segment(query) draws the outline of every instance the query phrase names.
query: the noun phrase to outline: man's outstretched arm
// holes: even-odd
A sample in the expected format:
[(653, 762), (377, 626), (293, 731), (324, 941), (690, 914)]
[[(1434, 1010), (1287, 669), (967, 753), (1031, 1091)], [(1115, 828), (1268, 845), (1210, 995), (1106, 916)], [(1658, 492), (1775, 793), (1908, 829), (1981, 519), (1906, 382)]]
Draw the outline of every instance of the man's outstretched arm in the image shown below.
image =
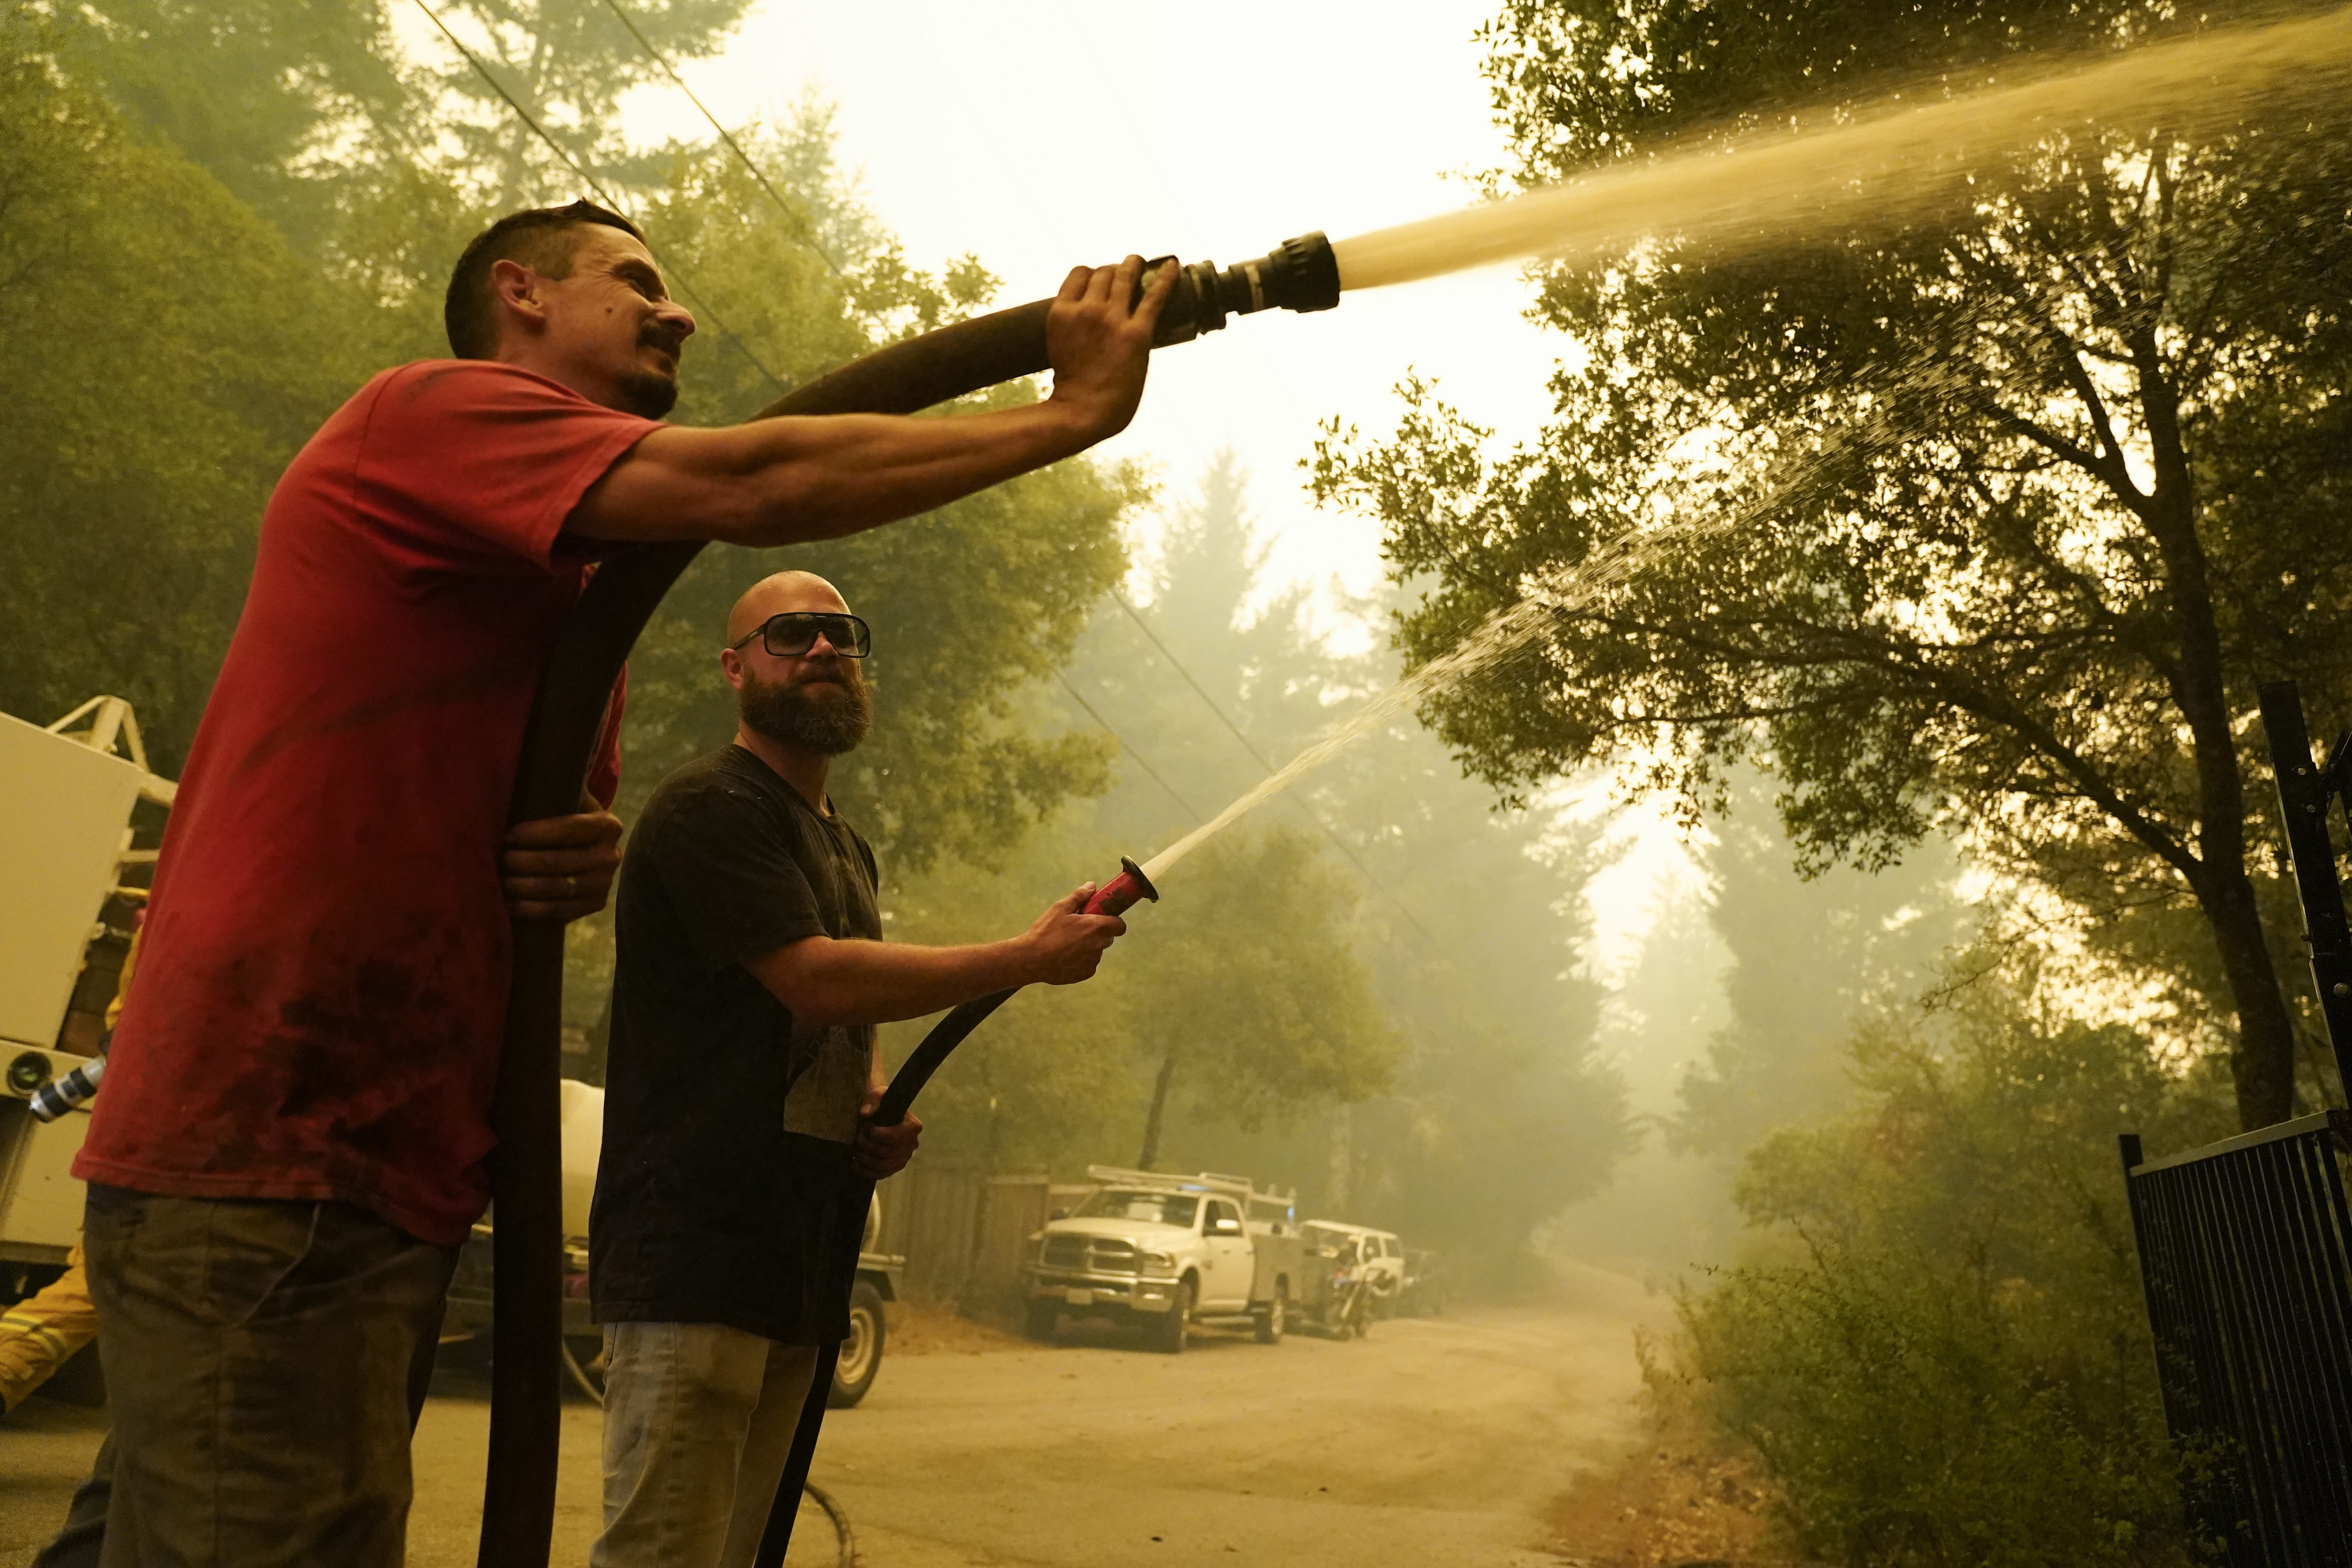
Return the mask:
[(1126, 929), (1122, 919), (1083, 912), (1096, 888), (1087, 883), (1048, 908), (1026, 932), (999, 942), (940, 948), (875, 941), (810, 936), (746, 960), (744, 966), (792, 1012), (797, 1028), (883, 1023), (918, 1017), (998, 991), (1034, 983), (1066, 984), (1085, 980), (1097, 972), (1102, 954)]
[(1131, 256), (1116, 268), (1077, 268), (1066, 280), (1047, 317), (1048, 347), (1055, 377), (1052, 395), (1030, 405), (962, 416), (929, 418), (871, 415), (777, 417), (715, 430), (672, 426), (650, 433), (587, 491), (564, 523), (566, 532), (611, 541), (715, 540), (756, 547), (839, 537), (922, 512), (1075, 454), (1125, 427), (1141, 398), (1154, 327), (1177, 272), (1166, 268), (1130, 310), (1141, 259)]

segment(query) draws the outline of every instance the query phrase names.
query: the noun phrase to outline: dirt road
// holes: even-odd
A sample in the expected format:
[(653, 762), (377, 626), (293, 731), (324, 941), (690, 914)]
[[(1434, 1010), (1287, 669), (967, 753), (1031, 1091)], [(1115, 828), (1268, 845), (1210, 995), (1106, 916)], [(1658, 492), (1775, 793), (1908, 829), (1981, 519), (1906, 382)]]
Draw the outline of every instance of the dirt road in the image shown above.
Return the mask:
[[(1555, 1305), (1381, 1323), (1366, 1342), (1340, 1344), (1298, 1336), (1267, 1348), (1241, 1334), (1203, 1333), (1182, 1357), (1151, 1355), (1118, 1335), (1082, 1331), (1057, 1348), (891, 1358), (865, 1405), (830, 1417), (815, 1473), (853, 1518), (864, 1568), (1103, 1568), (1107, 1564), (1395, 1568), (1459, 1563), (1532, 1568), (1556, 1560), (1538, 1550), (1543, 1510), (1579, 1466), (1608, 1459), (1631, 1430), (1632, 1328), (1663, 1311), (1620, 1277), (1586, 1272)], [(470, 1568), (488, 1405), (461, 1384), (435, 1398), (419, 1430), (413, 1568)], [(39, 1480), (17, 1469), (12, 1447), (37, 1434), (0, 1429), (0, 1470), (12, 1473), (0, 1521), (0, 1565), (22, 1564), (34, 1538), (13, 1525), (37, 1493), (59, 1514), (76, 1467), (67, 1450), (95, 1445), (85, 1429), (38, 1434)], [(555, 1563), (577, 1568), (596, 1527), (596, 1411), (568, 1405)], [(832, 1541), (820, 1515), (807, 1516), (792, 1563), (831, 1564)]]

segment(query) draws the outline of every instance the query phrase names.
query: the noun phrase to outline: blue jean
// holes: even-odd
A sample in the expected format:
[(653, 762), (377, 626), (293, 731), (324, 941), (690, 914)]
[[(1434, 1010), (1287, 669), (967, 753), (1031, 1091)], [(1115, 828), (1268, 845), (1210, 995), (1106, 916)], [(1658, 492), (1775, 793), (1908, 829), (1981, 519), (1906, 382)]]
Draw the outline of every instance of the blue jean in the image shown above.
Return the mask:
[(784, 1344), (719, 1324), (622, 1321), (606, 1325), (604, 1435), (604, 1532), (591, 1551), (591, 1568), (751, 1568), (814, 1371), (815, 1347)]

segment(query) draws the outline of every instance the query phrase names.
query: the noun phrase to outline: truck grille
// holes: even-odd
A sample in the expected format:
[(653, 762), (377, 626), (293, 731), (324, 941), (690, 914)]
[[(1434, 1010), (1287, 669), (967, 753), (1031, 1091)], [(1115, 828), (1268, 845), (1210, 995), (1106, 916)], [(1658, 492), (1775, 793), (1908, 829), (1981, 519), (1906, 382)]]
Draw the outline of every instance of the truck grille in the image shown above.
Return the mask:
[(1072, 1236), (1048, 1236), (1044, 1245), (1039, 1263), (1046, 1269), (1074, 1272), (1134, 1275), (1138, 1272), (1138, 1253), (1132, 1244), (1116, 1239)]

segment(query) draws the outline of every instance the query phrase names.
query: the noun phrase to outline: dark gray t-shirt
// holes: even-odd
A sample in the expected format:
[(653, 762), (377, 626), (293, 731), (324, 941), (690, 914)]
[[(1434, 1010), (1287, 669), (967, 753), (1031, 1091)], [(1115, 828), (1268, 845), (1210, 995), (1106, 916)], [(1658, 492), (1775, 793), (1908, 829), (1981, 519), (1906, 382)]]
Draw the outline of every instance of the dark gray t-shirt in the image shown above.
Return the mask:
[(717, 1321), (789, 1342), (812, 1343), (847, 1330), (819, 1264), (838, 1250), (840, 1226), (863, 1218), (838, 1213), (869, 1061), (871, 1026), (797, 1029), (789, 1010), (742, 965), (744, 960), (806, 937), (880, 938), (873, 851), (839, 816), (823, 816), (749, 751), (731, 745), (681, 768), (664, 780), (633, 829), (615, 900), (617, 947), (602, 1156), (591, 1222), (591, 1294), (597, 1321)]

